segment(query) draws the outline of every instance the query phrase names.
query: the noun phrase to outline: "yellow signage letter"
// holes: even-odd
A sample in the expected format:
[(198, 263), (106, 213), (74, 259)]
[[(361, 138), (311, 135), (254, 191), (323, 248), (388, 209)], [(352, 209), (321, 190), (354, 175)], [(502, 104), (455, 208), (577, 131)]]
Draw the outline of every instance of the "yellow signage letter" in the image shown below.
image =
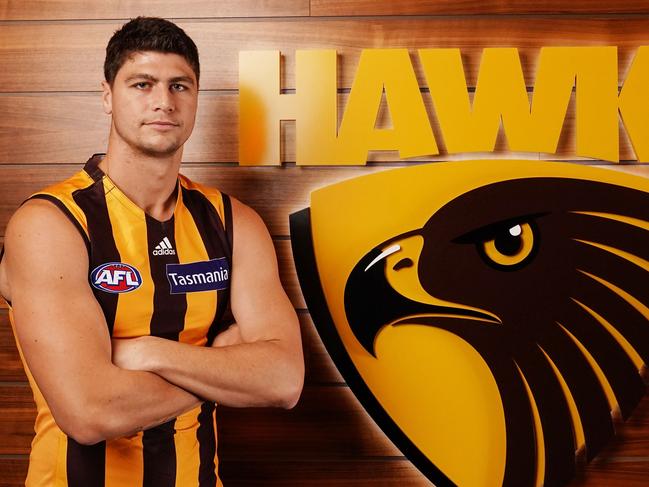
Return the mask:
[(280, 120), (296, 119), (295, 95), (285, 94), (280, 94), (280, 51), (241, 51), (239, 55), (239, 161), (241, 165), (280, 165)]
[(638, 50), (632, 64), (619, 97), (619, 109), (627, 132), (632, 144), (638, 162), (649, 162), (649, 124), (647, 124), (647, 114), (649, 114), (649, 98), (646, 93), (649, 82), (649, 46), (641, 46)]
[[(419, 87), (407, 49), (366, 49), (361, 54), (358, 69), (351, 91), (339, 133), (339, 151), (338, 164), (365, 164), (368, 150), (399, 150), (400, 158), (437, 154), (438, 150)], [(387, 104), (392, 120), (393, 128), (378, 130), (375, 125), (384, 89)]]
[(511, 151), (555, 153), (557, 147), (567, 108), (576, 78), (576, 126), (578, 155), (616, 161), (619, 155), (617, 104), (617, 51), (615, 47), (553, 48), (541, 49), (531, 107), (517, 49), (511, 48), (492, 48), (484, 50), (472, 107), (470, 102), (459, 49), (421, 49), (419, 53), (442, 132), (449, 153), (493, 151), (501, 121)]

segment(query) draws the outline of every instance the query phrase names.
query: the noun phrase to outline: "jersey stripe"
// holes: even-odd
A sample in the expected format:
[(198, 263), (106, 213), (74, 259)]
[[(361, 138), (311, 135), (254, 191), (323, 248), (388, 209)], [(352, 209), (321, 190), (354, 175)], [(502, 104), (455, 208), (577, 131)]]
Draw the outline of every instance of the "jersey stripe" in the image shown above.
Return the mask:
[(176, 425), (175, 445), (177, 454), (177, 467), (175, 483), (175, 487), (196, 487), (199, 473), (200, 460), (199, 455), (199, 445), (196, 436), (195, 430), (201, 409), (199, 406), (184, 414), (177, 418)]
[[(98, 182), (87, 188), (73, 192), (73, 200), (84, 212), (88, 225), (88, 235), (92, 243), (89, 267), (90, 272), (99, 265), (108, 262), (120, 262), (120, 256), (113, 237), (113, 231), (106, 202), (103, 183)], [(93, 288), (93, 292), (104, 313), (109, 331), (111, 335), (114, 325), (118, 298), (117, 294), (106, 293)]]
[[(222, 257), (224, 249), (228, 259), (230, 271), (232, 268), (232, 249), (225, 233), (225, 227), (213, 204), (199, 191), (187, 189), (183, 187), (182, 191), (184, 204), (190, 212), (205, 246), (210, 259)], [(219, 306), (207, 335), (208, 345), (212, 343), (218, 331), (228, 326), (231, 322), (227, 323), (222, 319), (229, 302), (229, 288), (218, 292), (217, 303), (226, 303), (226, 306)], [(228, 199), (226, 195), (222, 195), (222, 201)]]
[[(153, 309), (150, 326), (150, 335), (178, 341), (180, 333), (184, 327), (184, 323), (187, 306), (186, 294), (171, 294), (170, 287), (165, 268), (166, 265), (179, 263), (178, 254), (157, 255), (155, 265), (150, 265), (151, 276), (154, 282)], [(162, 223), (145, 214), (148, 244), (148, 255), (151, 255), (156, 246), (165, 236), (170, 237), (172, 248), (177, 249), (174, 233), (174, 216), (170, 221)]]
[(102, 441), (95, 445), (90, 446), (77, 443), (74, 439), (67, 437), (67, 477), (68, 487), (104, 487), (105, 483), (105, 457), (106, 443)]
[[(233, 263), (233, 237), (234, 239), (232, 210), (231, 201), (228, 195), (222, 194), (223, 207), (225, 224), (225, 238), (228, 244), (224, 248), (228, 249), (229, 254), (228, 255), (230, 263)], [(220, 323), (222, 328), (226, 328), (235, 321), (231, 309), (228, 288), (227, 292), (224, 296), (225, 301), (225, 306), (221, 307), (216, 317), (216, 324)], [(211, 329), (212, 337), (208, 331), (208, 338), (210, 344), (213, 341), (217, 327), (215, 324)]]
[[(170, 287), (166, 274), (165, 265), (178, 263), (178, 255), (165, 255), (156, 256), (156, 265), (150, 265), (151, 275), (155, 286), (153, 298), (153, 312), (150, 325), (150, 335), (172, 340), (178, 341), (179, 335), (184, 326), (187, 303), (185, 294), (170, 294)], [(175, 419), (162, 425), (145, 431), (143, 436), (144, 454), (144, 487), (175, 487), (176, 463), (176, 453), (174, 439)], [(157, 244), (168, 236), (173, 248), (177, 248), (173, 231), (174, 216), (169, 222), (160, 222), (145, 214), (148, 243), (148, 252), (150, 256)]]
[(175, 427), (175, 419), (155, 427), (144, 431), (142, 439), (143, 447), (143, 460), (144, 466), (142, 487), (175, 487), (176, 469), (176, 454), (174, 441)]
[[(90, 255), (89, 270), (93, 269), (98, 265), (105, 262), (120, 262), (120, 256), (115, 244), (112, 229), (105, 197), (103, 184), (97, 182), (89, 187), (73, 192), (73, 198), (75, 202), (82, 210), (88, 223), (88, 235), (92, 243)], [(92, 446), (81, 445), (72, 439), (68, 437), (67, 446), (66, 466), (68, 485), (71, 487), (93, 485), (103, 487), (105, 482), (105, 455), (106, 443), (102, 442)], [(114, 294), (101, 292), (93, 288), (93, 292), (104, 313), (109, 331), (112, 336), (118, 297)]]
[(107, 176), (104, 180), (104, 187), (106, 194), (106, 199), (113, 228), (113, 237), (118, 250), (121, 256), (121, 262), (135, 267), (141, 276), (142, 282), (138, 290), (119, 294), (118, 304), (115, 317), (115, 323), (123, 326), (117, 326), (113, 331), (113, 336), (117, 338), (127, 338), (148, 335), (150, 331), (150, 324), (153, 308), (154, 282), (150, 272), (149, 245), (145, 215), (143, 211), (135, 206), (113, 183)]
[(234, 234), (233, 230), (232, 207), (230, 198), (227, 194), (222, 194), (223, 205), (224, 209), (225, 230), (229, 251), (232, 255), (233, 247), (233, 242)]
[[(193, 345), (204, 346), (207, 342), (207, 332), (214, 317), (218, 304), (216, 291), (196, 292), (186, 293), (187, 305), (184, 328), (180, 334), (179, 341)], [(200, 234), (190, 213), (184, 205), (177, 206), (175, 221), (175, 240), (177, 245), (176, 250), (179, 262), (186, 263), (206, 261), (209, 257)]]
[(114, 439), (106, 442), (106, 482), (105, 487), (141, 486), (143, 481), (142, 438), (143, 434), (140, 432), (134, 435)]
[[(224, 230), (224, 225), (213, 204), (200, 192), (182, 187), (183, 205), (188, 209), (192, 216), (210, 259), (222, 257), (224, 250), (231, 266), (232, 258), (231, 247), (227, 243), (227, 239), (223, 238)], [(205, 403), (202, 407), (197, 434), (200, 447), (200, 462), (199, 485), (213, 487), (216, 483), (216, 433), (214, 425), (214, 404)], [(229, 306), (229, 289), (218, 291), (216, 313), (207, 335), (207, 341), (208, 347), (212, 343), (225, 308)], [(227, 199), (224, 194), (222, 200)]]
[(216, 459), (216, 444), (215, 442), (216, 434), (213, 417), (215, 409), (214, 404), (205, 402), (202, 406), (199, 416), (199, 427), (196, 434), (199, 443), (200, 457), (200, 464), (198, 480), (199, 480), (199, 487), (216, 487), (216, 472), (217, 468)]

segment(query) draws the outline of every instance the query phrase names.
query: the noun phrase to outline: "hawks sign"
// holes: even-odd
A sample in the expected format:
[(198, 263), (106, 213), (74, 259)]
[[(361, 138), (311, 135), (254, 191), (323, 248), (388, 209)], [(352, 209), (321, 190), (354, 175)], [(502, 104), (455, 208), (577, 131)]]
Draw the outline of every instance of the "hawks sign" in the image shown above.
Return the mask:
[[(619, 161), (619, 128), (621, 119), (639, 162), (649, 162), (649, 124), (645, 121), (649, 110), (649, 46), (639, 47), (630, 66), (619, 66), (617, 48), (613, 46), (547, 47), (541, 49), (536, 63), (532, 94), (528, 90), (518, 51), (514, 48), (490, 48), (483, 51), (474, 94), (469, 94), (460, 49), (421, 49), (412, 54), (406, 49), (366, 49), (361, 52), (355, 77), (349, 95), (338, 94), (337, 51), (329, 50), (296, 51), (295, 60), (295, 93), (282, 93), (280, 83), (280, 51), (244, 51), (240, 53), (239, 78), (239, 160), (242, 165), (280, 165), (280, 120), (295, 120), (296, 161), (298, 165), (364, 165), (370, 150), (396, 150), (402, 158), (439, 154), (438, 146), (427, 111), (434, 111), (447, 153), (490, 152), (494, 150), (501, 122), (509, 149), (518, 152), (555, 153), (571, 98), (575, 98), (576, 155), (611, 161)], [(383, 93), (393, 124), (388, 128), (375, 127)], [(345, 99), (345, 109), (339, 118), (338, 106)], [(625, 80), (619, 79), (619, 72), (625, 73)]]

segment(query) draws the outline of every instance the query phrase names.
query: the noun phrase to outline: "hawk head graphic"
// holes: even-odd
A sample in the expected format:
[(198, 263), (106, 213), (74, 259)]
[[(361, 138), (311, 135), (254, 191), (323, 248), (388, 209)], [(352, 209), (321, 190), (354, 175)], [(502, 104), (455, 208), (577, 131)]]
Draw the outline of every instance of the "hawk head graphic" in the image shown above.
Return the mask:
[(591, 460), (614, 434), (613, 413), (626, 419), (646, 391), (641, 372), (649, 357), (649, 285), (649, 181), (610, 171), (551, 163), (480, 161), (421, 166), (368, 176), (313, 193), (311, 210), (292, 215), (292, 240), (300, 281), (316, 326), (341, 372), (368, 411), (405, 454), (437, 485), (565, 485), (574, 475), (578, 456)]

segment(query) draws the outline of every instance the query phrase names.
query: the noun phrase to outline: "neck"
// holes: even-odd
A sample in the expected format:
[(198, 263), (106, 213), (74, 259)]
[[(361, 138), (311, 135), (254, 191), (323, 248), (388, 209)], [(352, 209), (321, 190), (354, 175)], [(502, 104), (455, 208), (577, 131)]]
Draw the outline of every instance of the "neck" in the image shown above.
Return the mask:
[(175, 192), (182, 154), (182, 147), (173, 154), (166, 156), (153, 156), (134, 151), (130, 146), (123, 144), (113, 145), (109, 143), (107, 154), (98, 166), (109, 177), (122, 192), (146, 213), (157, 220), (165, 221), (172, 217), (175, 208), (176, 198)]

